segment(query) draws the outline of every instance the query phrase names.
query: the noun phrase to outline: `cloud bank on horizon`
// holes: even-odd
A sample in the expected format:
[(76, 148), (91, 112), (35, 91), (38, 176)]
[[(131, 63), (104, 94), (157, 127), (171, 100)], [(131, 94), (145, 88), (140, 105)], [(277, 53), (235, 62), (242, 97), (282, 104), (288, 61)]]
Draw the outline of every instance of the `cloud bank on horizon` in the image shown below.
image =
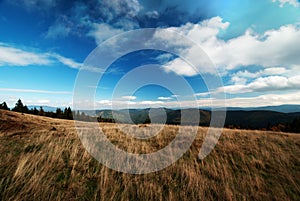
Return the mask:
[[(160, 34), (160, 30), (170, 30), (187, 37), (201, 47), (215, 65), (222, 77), (225, 87), (218, 87), (209, 92), (195, 80), (199, 79), (199, 72), (206, 74), (213, 73), (199, 61), (199, 65), (194, 69), (179, 57), (168, 53), (156, 52), (140, 52), (123, 59), (112, 66), (109, 72), (105, 72), (106, 78), (102, 86), (90, 86), (97, 89), (95, 107), (100, 108), (107, 108), (111, 106), (111, 94), (115, 83), (127, 72), (135, 66), (143, 65), (148, 62), (139, 58), (143, 56), (161, 65), (161, 70), (165, 73), (173, 73), (184, 77), (193, 87), (199, 106), (209, 106), (213, 101), (215, 106), (223, 107), (222, 101), (214, 100), (210, 97), (210, 93), (216, 94), (224, 91), (227, 95), (227, 106), (256, 106), (290, 104), (300, 104), (300, 70), (300, 11), (300, 3), (296, 0), (283, 0), (223, 1), (219, 0), (205, 1), (194, 1), (164, 0), (157, 1), (143, 0), (91, 0), (87, 1), (79, 0), (72, 1), (40, 0), (21, 1), (13, 0), (2, 0), (0, 4), (0, 59), (0, 101), (7, 101), (11, 107), (18, 98), (22, 98), (26, 104), (37, 105), (41, 103), (54, 106), (68, 106), (72, 104), (72, 92), (77, 73), (82, 68), (98, 73), (105, 73), (93, 66), (83, 67), (84, 59), (95, 47), (113, 36), (132, 30), (143, 28), (158, 28), (154, 36), (174, 44), (174, 48), (180, 42)], [(119, 107), (143, 107), (152, 106), (177, 107), (176, 95), (156, 88), (149, 87), (142, 93), (120, 95)], [(180, 54), (190, 58), (197, 58), (198, 54), (192, 47), (182, 49)], [(188, 108), (190, 103), (188, 99), (182, 105)], [(89, 108), (87, 103), (82, 104)]]

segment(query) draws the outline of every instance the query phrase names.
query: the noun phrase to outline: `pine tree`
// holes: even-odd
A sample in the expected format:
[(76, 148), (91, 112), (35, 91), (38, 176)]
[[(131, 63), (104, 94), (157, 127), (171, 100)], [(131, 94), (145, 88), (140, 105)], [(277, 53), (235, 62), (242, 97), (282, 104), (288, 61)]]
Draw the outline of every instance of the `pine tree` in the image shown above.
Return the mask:
[(15, 105), (15, 107), (11, 110), (17, 112), (22, 112), (22, 113), (26, 112), (26, 107), (27, 109), (27, 113), (28, 111), (28, 110), (27, 106), (24, 106), (20, 98)]
[(32, 112), (34, 115), (38, 115), (39, 114), (39, 110), (35, 107), (34, 107)]
[(69, 120), (73, 119), (73, 116), (72, 111), (70, 107), (68, 107), (67, 110), (67, 119), (71, 119)]
[(45, 116), (45, 112), (42, 106), (41, 105), (39, 112), (40, 117), (41, 116)]
[(10, 110), (7, 105), (6, 102), (2, 102), (4, 103), (0, 104), (0, 109), (6, 110)]
[(62, 110), (59, 108), (57, 108), (56, 111), (56, 117), (58, 118), (62, 118), (63, 114)]

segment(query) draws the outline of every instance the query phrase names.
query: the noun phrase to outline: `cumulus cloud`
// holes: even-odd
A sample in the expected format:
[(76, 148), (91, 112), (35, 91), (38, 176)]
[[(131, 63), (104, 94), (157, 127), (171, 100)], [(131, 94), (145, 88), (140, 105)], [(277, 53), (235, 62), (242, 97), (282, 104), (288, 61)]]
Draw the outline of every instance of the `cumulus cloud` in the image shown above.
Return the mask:
[[(284, 66), (286, 69), (296, 65), (300, 66), (300, 58), (297, 53), (300, 52), (300, 30), (299, 26), (295, 24), (291, 24), (283, 26), (278, 29), (269, 30), (262, 34), (254, 33), (251, 29), (247, 30), (244, 34), (229, 40), (224, 40), (219, 37), (219, 34), (221, 30), (225, 31), (229, 26), (229, 22), (223, 22), (222, 18), (218, 17), (216, 17), (203, 21), (197, 24), (188, 23), (180, 27), (171, 27), (167, 29), (177, 32), (195, 41), (207, 54), (212, 61), (221, 72), (225, 72), (245, 66), (255, 65), (270, 69), (266, 73), (271, 73), (277, 70), (283, 71), (285, 69), (271, 69), (275, 66)], [(165, 66), (165, 70), (168, 72), (173, 70), (176, 73), (187, 76), (193, 76), (198, 74), (191, 66), (186, 65), (178, 59), (172, 61)], [(193, 51), (193, 47), (182, 49), (182, 54), (191, 58), (195, 58), (199, 57), (199, 52)], [(175, 43), (179, 43), (182, 41), (174, 41), (174, 39), (166, 36), (162, 39)], [(198, 67), (202, 65), (200, 64), (196, 66), (196, 70), (201, 70), (205, 73), (205, 69)]]
[(166, 28), (167, 31), (175, 32), (186, 37), (194, 42), (188, 45), (183, 41), (177, 39), (174, 34), (174, 37), (164, 34), (167, 32), (160, 32), (159, 30), (155, 33), (155, 37), (161, 40), (168, 41), (172, 45), (182, 50), (178, 55), (187, 58), (193, 61), (194, 66), (184, 61), (179, 57), (172, 60), (165, 64), (162, 68), (167, 72), (173, 72), (179, 75), (188, 76), (194, 76), (199, 74), (199, 72), (204, 73), (212, 72), (211, 65), (207, 63), (208, 59), (203, 59), (206, 57), (205, 53), (200, 53), (197, 44), (201, 47), (205, 43), (214, 44), (213, 42), (217, 40), (216, 38), (220, 30), (225, 29), (229, 26), (229, 22), (222, 22), (222, 18), (218, 17), (215, 17), (208, 20), (205, 20), (196, 24), (188, 23), (180, 27), (174, 27)]
[(300, 59), (295, 55), (300, 49), (298, 45), (300, 41), (300, 29), (295, 25), (288, 25), (281, 27), (277, 30), (270, 30), (261, 35), (254, 33), (250, 30), (249, 30), (243, 35), (228, 41), (224, 41), (219, 39), (210, 44), (205, 42), (203, 45), (204, 49), (216, 64), (218, 66), (224, 67), (227, 69), (233, 69), (242, 66), (256, 65), (265, 67), (278, 66), (289, 66), (300, 63)]
[(220, 92), (225, 91), (226, 93), (233, 94), (239, 94), (253, 92), (264, 92), (271, 91), (292, 90), (298, 90), (300, 87), (300, 76), (298, 75), (297, 75), (292, 77), (276, 76), (260, 77), (256, 79), (248, 84), (238, 84), (225, 86), (216, 90), (216, 92)]
[[(188, 76), (192, 76), (197, 75), (200, 73), (215, 73), (212, 62), (210, 61), (205, 52), (201, 51), (201, 46), (199, 46), (200, 43), (204, 43), (206, 41), (210, 41), (211, 36), (216, 36), (219, 32), (220, 29), (225, 29), (230, 23), (223, 23), (221, 17), (215, 17), (209, 20), (205, 20), (197, 24), (188, 23), (180, 27), (158, 28), (154, 34), (153, 38), (156, 44), (161, 44), (171, 52), (180, 57), (175, 57), (164, 65), (161, 67), (167, 72), (173, 72), (179, 75)], [(185, 61), (181, 59), (183, 57)]]
[(267, 68), (263, 70), (263, 74), (266, 75), (280, 75), (285, 73), (288, 71), (283, 67), (273, 67), (271, 68)]
[(172, 60), (164, 65), (163, 68), (167, 73), (173, 72), (179, 75), (188, 76), (193, 76), (198, 74), (197, 69), (187, 63), (181, 59), (179, 58)]
[(268, 68), (254, 72), (249, 72), (248, 70), (240, 71), (239, 71), (235, 73), (231, 76), (231, 81), (236, 84), (244, 84), (248, 82), (249, 80), (260, 77), (261, 76), (279, 75), (282, 75), (288, 72), (285, 67), (270, 67), (272, 68)]

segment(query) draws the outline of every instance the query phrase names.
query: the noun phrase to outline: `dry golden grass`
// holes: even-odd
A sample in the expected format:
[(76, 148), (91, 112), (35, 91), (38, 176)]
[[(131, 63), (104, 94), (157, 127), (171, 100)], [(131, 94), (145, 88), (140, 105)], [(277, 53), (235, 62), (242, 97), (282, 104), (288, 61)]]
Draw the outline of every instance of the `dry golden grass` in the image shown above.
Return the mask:
[[(208, 157), (201, 161), (196, 158), (208, 128), (199, 128), (197, 137), (192, 146), (182, 158), (172, 165), (161, 171), (143, 175), (132, 175), (118, 172), (105, 167), (92, 158), (82, 145), (76, 133), (73, 121), (61, 120), (16, 113), (0, 110), (0, 200), (138, 200), (250, 200), (300, 200), (300, 135), (258, 131), (232, 130), (225, 129), (216, 147)], [(134, 153), (146, 153), (155, 151), (167, 145), (176, 134), (178, 126), (165, 126), (158, 136), (148, 140), (135, 140), (127, 136), (119, 130), (116, 124), (100, 124), (111, 141), (121, 148)], [(186, 127), (187, 131), (192, 128)], [(82, 123), (83, 127), (88, 125)]]

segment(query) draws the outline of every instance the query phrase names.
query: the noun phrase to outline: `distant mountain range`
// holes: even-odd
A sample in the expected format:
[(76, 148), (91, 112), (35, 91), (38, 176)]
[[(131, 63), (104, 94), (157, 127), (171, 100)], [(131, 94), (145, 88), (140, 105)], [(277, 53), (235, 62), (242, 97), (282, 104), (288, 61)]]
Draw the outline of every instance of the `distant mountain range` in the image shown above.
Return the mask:
[[(246, 108), (238, 107), (228, 107), (227, 110), (230, 111), (272, 111), (285, 113), (289, 113), (300, 112), (300, 105), (282, 105), (278, 106), (273, 106), (255, 107), (244, 107)], [(218, 110), (221, 109), (225, 109), (223, 108), (217, 108)]]
[[(228, 127), (232, 126), (242, 128), (261, 129), (280, 124), (285, 124), (290, 123), (297, 118), (300, 118), (300, 105), (283, 105), (279, 106), (253, 107), (244, 108), (238, 107), (231, 107), (227, 108), (226, 115), (225, 126)], [(130, 120), (126, 114), (128, 111), (127, 109), (119, 110), (98, 110), (94, 111), (90, 110), (84, 110), (83, 112), (87, 115), (100, 117), (106, 119), (113, 119), (118, 122), (129, 123), (134, 123), (138, 124), (143, 123), (150, 123), (149, 112), (149, 108), (145, 109), (129, 109)], [(167, 117), (165, 122), (168, 124), (181, 124), (181, 109), (170, 109), (164, 108)], [(204, 126), (209, 126), (211, 118), (211, 110), (208, 108), (204, 108), (202, 109), (183, 109), (186, 113), (193, 111), (198, 110), (200, 115), (200, 121), (199, 125)], [(55, 112), (57, 108), (56, 107), (42, 106), (44, 111), (51, 112)], [(224, 108), (214, 108), (214, 111), (219, 112), (224, 111)], [(28, 106), (29, 110), (35, 107), (39, 110), (40, 106)], [(156, 116), (154, 115), (156, 119), (161, 119), (165, 117)], [(190, 118), (192, 123), (193, 117)], [(184, 122), (188, 124), (190, 122)]]
[[(251, 111), (239, 110), (227, 110), (226, 115), (225, 126), (228, 127), (232, 126), (233, 127), (256, 129), (268, 128), (268, 127), (280, 124), (285, 124), (290, 123), (297, 118), (300, 118), (300, 112), (286, 113), (273, 111), (261, 110), (255, 110)], [(132, 122), (137, 124), (150, 122), (149, 115), (149, 109), (130, 109), (129, 112), (131, 120), (132, 121), (128, 120), (128, 116), (126, 114), (126, 110), (100, 110), (96, 111), (97, 115), (107, 119), (114, 119), (118, 122), (123, 123), (130, 123)], [(166, 116), (167, 116), (166, 123), (169, 124), (176, 124), (176, 125), (181, 123), (181, 114), (182, 110), (174, 110), (165, 108)], [(195, 109), (183, 109), (187, 114), (193, 111), (198, 110), (200, 115), (200, 126), (209, 126), (211, 118), (211, 111), (207, 110)], [(222, 110), (216, 111), (216, 116), (223, 111)], [(190, 121), (194, 120), (192, 116)], [(187, 124), (190, 122), (184, 122)]]
[[(282, 105), (278, 106), (273, 106), (255, 107), (227, 107), (227, 111), (272, 111), (284, 113), (291, 113), (300, 112), (300, 105)], [(45, 106), (31, 105), (27, 107), (32, 110), (35, 106), (38, 110), (41, 107), (43, 107), (44, 111), (51, 112), (51, 111), (54, 112), (59, 107)], [(199, 108), (202, 110), (212, 110), (208, 107)], [(222, 110), (226, 109), (223, 107), (219, 107), (221, 108), (213, 108), (216, 110)], [(85, 112), (93, 114), (92, 113), (92, 112), (88, 110), (85, 110)], [(63, 108), (65, 107), (61, 107), (59, 108)], [(100, 110), (103, 111), (105, 110)]]
[(31, 106), (27, 106), (29, 110), (34, 109), (35, 108), (39, 110), (41, 106), (45, 112), (55, 112), (58, 107), (44, 106), (30, 105)]

